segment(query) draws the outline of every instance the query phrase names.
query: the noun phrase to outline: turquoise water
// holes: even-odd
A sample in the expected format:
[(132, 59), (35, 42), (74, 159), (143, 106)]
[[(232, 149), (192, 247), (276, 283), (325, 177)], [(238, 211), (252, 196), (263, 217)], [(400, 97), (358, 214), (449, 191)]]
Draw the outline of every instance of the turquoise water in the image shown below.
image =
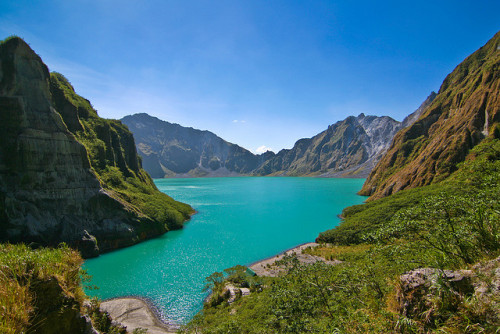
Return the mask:
[(202, 308), (204, 279), (212, 273), (239, 264), (246, 265), (276, 254), (302, 243), (313, 241), (321, 231), (334, 227), (339, 223), (338, 215), (344, 207), (361, 203), (366, 198), (355, 194), (362, 187), (363, 179), (343, 179), (272, 177), (240, 177), (228, 178), (162, 179), (155, 180), (157, 187), (177, 200), (190, 204), (199, 212), (186, 224), (183, 230), (170, 232), (160, 237), (86, 261), (84, 267), (93, 277), (92, 283), (101, 289), (87, 292), (103, 299), (122, 296), (135, 295), (151, 298), (167, 321), (180, 324), (189, 320)]

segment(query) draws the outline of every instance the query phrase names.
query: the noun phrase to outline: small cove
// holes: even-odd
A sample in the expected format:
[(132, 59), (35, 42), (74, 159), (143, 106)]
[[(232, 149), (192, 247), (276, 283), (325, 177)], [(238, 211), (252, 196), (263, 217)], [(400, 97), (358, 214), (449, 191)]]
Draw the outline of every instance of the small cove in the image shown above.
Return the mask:
[(169, 232), (160, 237), (86, 261), (84, 267), (93, 278), (91, 284), (98, 286), (98, 290), (88, 291), (88, 295), (97, 296), (103, 299), (133, 295), (147, 298), (155, 304), (164, 318), (173, 323), (181, 324), (188, 321), (202, 308), (204, 279), (212, 273), (239, 264), (246, 265), (274, 255), (302, 243), (313, 241), (320, 232), (335, 226), (341, 221), (337, 216), (345, 206), (363, 203), (364, 197), (356, 195), (365, 179), (338, 179), (287, 177), (237, 177), (228, 178), (158, 179), (154, 181), (159, 189), (177, 200), (190, 204), (197, 212), (182, 230)]

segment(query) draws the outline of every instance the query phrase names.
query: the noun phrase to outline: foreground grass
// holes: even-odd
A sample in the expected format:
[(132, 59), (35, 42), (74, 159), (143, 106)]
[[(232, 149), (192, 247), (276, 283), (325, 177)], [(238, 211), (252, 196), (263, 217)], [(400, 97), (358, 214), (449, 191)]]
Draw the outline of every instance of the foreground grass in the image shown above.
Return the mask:
[(35, 301), (36, 297), (31, 289), (34, 283), (54, 278), (60, 283), (66, 293), (82, 303), (84, 298), (84, 294), (81, 287), (80, 274), (80, 266), (83, 262), (79, 253), (65, 246), (55, 249), (42, 248), (34, 251), (25, 245), (0, 244), (0, 311), (0, 333), (22, 333), (26, 331), (38, 311), (35, 307)]
[(84, 329), (81, 316), (85, 315), (89, 316), (95, 329), (104, 334), (123, 334), (127, 332), (120, 326), (112, 324), (109, 315), (100, 311), (98, 299), (89, 300), (83, 291), (83, 285), (89, 280), (89, 276), (81, 269), (83, 260), (78, 252), (63, 244), (58, 248), (40, 248), (34, 250), (23, 244), (0, 244), (0, 333), (4, 334), (35, 333), (66, 333), (75, 331), (80, 332)]

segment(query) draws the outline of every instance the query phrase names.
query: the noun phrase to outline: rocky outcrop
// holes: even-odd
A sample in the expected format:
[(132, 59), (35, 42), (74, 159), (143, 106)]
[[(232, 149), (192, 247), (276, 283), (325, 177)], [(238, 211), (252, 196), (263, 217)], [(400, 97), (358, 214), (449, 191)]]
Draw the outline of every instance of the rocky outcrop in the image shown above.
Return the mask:
[(299, 263), (309, 265), (318, 262), (322, 262), (331, 265), (336, 265), (342, 262), (338, 260), (327, 260), (319, 256), (308, 254), (303, 251), (320, 245), (316, 243), (305, 243), (307, 244), (300, 245), (277, 255), (252, 264), (249, 269), (258, 276), (276, 277), (286, 272), (286, 267), (279, 262), (286, 257), (295, 257)]
[(362, 114), (356, 117), (351, 116), (330, 126), (324, 131), (314, 137), (297, 141), (292, 149), (280, 151), (277, 155), (264, 162), (253, 174), (259, 175), (279, 175), (296, 176), (303, 175), (333, 177), (366, 177), (380, 157), (386, 150), (395, 133), (400, 129), (401, 124), (389, 117), (366, 116)]
[(396, 296), (398, 312), (405, 317), (416, 320), (431, 327), (439, 321), (443, 321), (450, 316), (450, 311), (456, 311), (470, 298), (476, 298), (476, 307), (484, 306), (484, 316), (488, 317), (491, 323), (500, 323), (500, 315), (492, 309), (498, 311), (500, 290), (500, 257), (495, 259), (476, 264), (469, 270), (440, 270), (432, 268), (422, 268), (413, 270), (400, 276)]
[(472, 283), (472, 271), (462, 271), (440, 270), (432, 268), (420, 268), (404, 274), (400, 276), (400, 283), (397, 295), (397, 299), (400, 313), (406, 317), (411, 318), (420, 318), (424, 314), (426, 323), (435, 320), (432, 311), (438, 311), (433, 309), (433, 304), (443, 291), (447, 293), (448, 302), (454, 304), (450, 307), (457, 308), (463, 297), (472, 295), (474, 289)]
[(388, 151), (369, 175), (359, 194), (371, 196), (370, 200), (390, 195), (400, 190), (422, 186), (441, 181), (457, 169), (457, 165), (467, 157), (469, 150), (478, 144), (487, 137), (500, 138), (500, 132), (500, 42), (500, 31), (484, 46), (468, 57), (447, 76), (433, 102), (428, 105), (417, 120), (411, 125), (397, 133)]
[[(110, 185), (104, 178), (104, 173), (96, 174), (112, 167), (119, 170), (117, 182), (121, 182), (120, 177), (131, 177), (147, 186), (149, 176), (141, 170), (132, 135), (117, 121), (110, 121), (114, 126), (98, 126), (105, 123), (95, 114), (92, 122), (87, 122), (90, 110), (76, 103), (70, 92), (54, 90), (47, 66), (21, 38), (10, 38), (0, 45), (0, 241), (25, 242), (46, 245), (56, 245), (62, 241), (84, 250), (84, 256), (92, 256), (100, 252), (130, 245), (168, 231), (167, 222), (155, 219), (145, 214), (138, 205), (133, 204)], [(167, 196), (154, 189), (158, 196)], [(77, 106), (76, 110), (70, 106)]]
[(255, 155), (240, 146), (230, 143), (210, 132), (189, 128), (163, 121), (143, 113), (124, 117), (121, 121), (126, 124), (136, 139), (138, 152), (142, 156), (144, 167), (152, 177), (157, 178), (172, 176), (233, 176), (243, 174), (249, 174), (267, 159), (271, 153), (260, 155)]

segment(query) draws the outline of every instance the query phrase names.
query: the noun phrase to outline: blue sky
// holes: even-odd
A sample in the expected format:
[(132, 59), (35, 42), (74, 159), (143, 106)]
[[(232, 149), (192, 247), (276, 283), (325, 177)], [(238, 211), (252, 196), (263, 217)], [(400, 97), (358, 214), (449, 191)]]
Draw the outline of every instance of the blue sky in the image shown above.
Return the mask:
[(275, 151), (292, 147), (296, 140), (315, 135), (337, 121), (357, 114), (388, 115), (399, 121), (416, 109), (432, 90), (437, 91), (445, 76), (467, 56), (486, 43), (500, 28), (500, 1), (477, 0), (473, 1), (333, 1), (253, 0), (245, 1), (97, 0), (45, 1), (5, 0), (0, 2), (0, 39), (14, 34), (23, 37), (42, 58), (51, 71), (61, 72), (70, 80), (79, 94), (90, 100), (101, 116), (107, 118), (119, 118), (133, 113), (146, 112), (164, 120), (211, 131), (225, 139), (253, 151), (260, 147), (268, 147)]

